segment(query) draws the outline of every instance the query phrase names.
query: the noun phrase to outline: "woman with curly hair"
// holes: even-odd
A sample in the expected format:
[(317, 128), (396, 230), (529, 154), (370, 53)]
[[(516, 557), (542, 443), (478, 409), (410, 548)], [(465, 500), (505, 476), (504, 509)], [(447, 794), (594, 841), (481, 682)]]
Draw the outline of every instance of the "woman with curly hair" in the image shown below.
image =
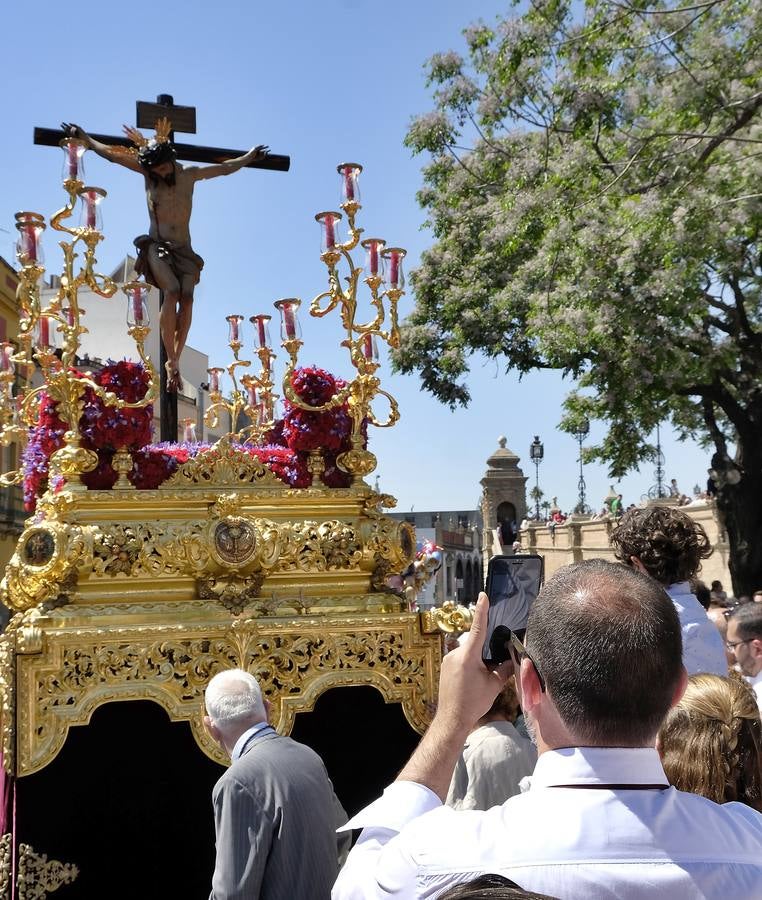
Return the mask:
[(683, 644), (683, 662), (689, 674), (707, 672), (727, 676), (728, 668), (723, 641), (717, 629), (691, 590), (690, 580), (698, 574), (702, 561), (711, 555), (712, 547), (703, 527), (686, 513), (673, 507), (653, 506), (628, 510), (613, 533), (611, 541), (616, 558), (625, 564), (647, 574), (661, 584), (674, 604), (680, 620)]
[(718, 803), (738, 801), (762, 812), (762, 726), (754, 694), (746, 684), (737, 679), (702, 674), (690, 676), (686, 691), (678, 705), (670, 710), (660, 730), (657, 742), (664, 769), (672, 785), (683, 791), (698, 794)]

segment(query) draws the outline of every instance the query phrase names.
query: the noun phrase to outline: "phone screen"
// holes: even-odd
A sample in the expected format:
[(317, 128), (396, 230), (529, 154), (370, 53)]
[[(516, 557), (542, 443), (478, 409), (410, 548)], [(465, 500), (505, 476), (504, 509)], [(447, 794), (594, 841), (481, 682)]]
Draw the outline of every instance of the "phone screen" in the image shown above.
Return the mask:
[(482, 655), (485, 662), (499, 663), (509, 658), (506, 642), (500, 638), (500, 631), (495, 634), (496, 629), (509, 629), (522, 635), (526, 627), (529, 611), (541, 587), (543, 574), (543, 557), (536, 555), (524, 555), (494, 556), (489, 560), (486, 589), (489, 601), (488, 625)]

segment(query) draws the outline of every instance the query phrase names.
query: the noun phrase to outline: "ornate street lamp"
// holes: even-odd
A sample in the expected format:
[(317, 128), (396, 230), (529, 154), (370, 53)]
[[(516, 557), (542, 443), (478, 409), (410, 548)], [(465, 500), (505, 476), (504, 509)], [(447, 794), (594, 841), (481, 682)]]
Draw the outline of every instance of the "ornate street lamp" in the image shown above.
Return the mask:
[(535, 500), (535, 513), (536, 521), (540, 521), (540, 498), (541, 496), (539, 486), (539, 466), (544, 457), (544, 447), (542, 442), (540, 441), (539, 436), (535, 435), (533, 441), (530, 446), (530, 460), (534, 463), (536, 471)]
[(582, 445), (589, 433), (589, 421), (587, 417), (583, 417), (574, 432), (574, 436), (578, 443), (579, 447), (579, 469), (578, 492), (578, 503), (573, 512), (578, 515), (584, 515), (589, 514), (590, 510), (586, 503), (586, 485), (584, 477), (582, 454)]
[(660, 423), (657, 423), (656, 430), (656, 452), (655, 457), (656, 467), (654, 471), (654, 475), (656, 479), (656, 483), (648, 490), (647, 495), (648, 499), (663, 499), (669, 496), (669, 492), (664, 485), (664, 478), (665, 458), (661, 448), (660, 431)]

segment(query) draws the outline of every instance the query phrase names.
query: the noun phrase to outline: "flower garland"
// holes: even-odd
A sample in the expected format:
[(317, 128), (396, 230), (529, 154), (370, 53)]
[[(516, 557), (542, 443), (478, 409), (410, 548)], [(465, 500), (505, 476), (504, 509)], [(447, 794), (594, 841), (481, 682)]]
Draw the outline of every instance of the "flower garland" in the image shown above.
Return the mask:
[[(98, 453), (98, 467), (82, 476), (83, 483), (91, 490), (111, 490), (118, 477), (111, 464), (116, 450), (126, 448), (131, 452), (134, 467), (127, 477), (136, 488), (144, 490), (157, 488), (188, 460), (210, 449), (210, 444), (195, 442), (150, 444), (154, 408), (117, 409), (104, 403), (91, 389), (86, 389), (84, 399), (84, 409), (79, 423), (82, 445)], [(310, 450), (322, 450), (325, 466), (322, 480), (326, 486), (334, 488), (349, 487), (351, 476), (337, 467), (337, 455), (351, 448), (352, 423), (346, 403), (326, 412), (304, 410), (286, 400), (284, 415), (264, 437), (265, 443), (259, 446), (240, 445), (240, 449), (256, 457), (280, 479), (294, 488), (308, 488), (312, 481), (307, 465)], [(23, 456), (25, 509), (34, 511), (37, 500), (49, 486), (49, 459), (62, 446), (66, 426), (57, 413), (57, 404), (43, 392), (37, 424), (30, 430), (30, 437)], [(145, 395), (149, 378), (142, 364), (121, 361), (109, 363), (93, 377), (96, 383), (128, 402), (135, 402)], [(322, 405), (347, 384), (323, 369), (313, 366), (294, 370), (291, 379), (292, 387), (302, 401), (311, 405)], [(367, 444), (366, 426), (363, 422), (363, 435)]]

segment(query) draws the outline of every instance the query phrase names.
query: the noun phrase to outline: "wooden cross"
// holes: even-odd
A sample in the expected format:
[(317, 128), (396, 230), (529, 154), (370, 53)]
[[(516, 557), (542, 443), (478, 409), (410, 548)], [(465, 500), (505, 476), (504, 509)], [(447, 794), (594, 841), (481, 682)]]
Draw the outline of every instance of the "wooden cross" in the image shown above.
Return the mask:
[[(169, 135), (178, 159), (204, 163), (218, 163), (241, 156), (245, 151), (222, 148), (174, 143), (175, 132), (196, 134), (196, 107), (175, 105), (171, 95), (161, 93), (155, 102), (136, 101), (136, 124), (138, 128), (154, 128), (158, 119), (164, 117), (170, 120), (172, 128)], [(160, 338), (160, 363), (159, 367), (161, 380), (160, 403), (160, 440), (176, 442), (178, 434), (177, 392), (167, 392), (166, 350)], [(262, 159), (248, 163), (246, 167), (288, 172), (291, 158), (285, 155), (269, 154)], [(34, 144), (46, 146), (57, 146), (66, 135), (62, 130), (36, 127), (34, 131)], [(133, 142), (122, 136), (92, 134), (93, 139), (105, 144), (129, 147)], [(160, 291), (160, 308), (164, 301), (164, 292)]]

